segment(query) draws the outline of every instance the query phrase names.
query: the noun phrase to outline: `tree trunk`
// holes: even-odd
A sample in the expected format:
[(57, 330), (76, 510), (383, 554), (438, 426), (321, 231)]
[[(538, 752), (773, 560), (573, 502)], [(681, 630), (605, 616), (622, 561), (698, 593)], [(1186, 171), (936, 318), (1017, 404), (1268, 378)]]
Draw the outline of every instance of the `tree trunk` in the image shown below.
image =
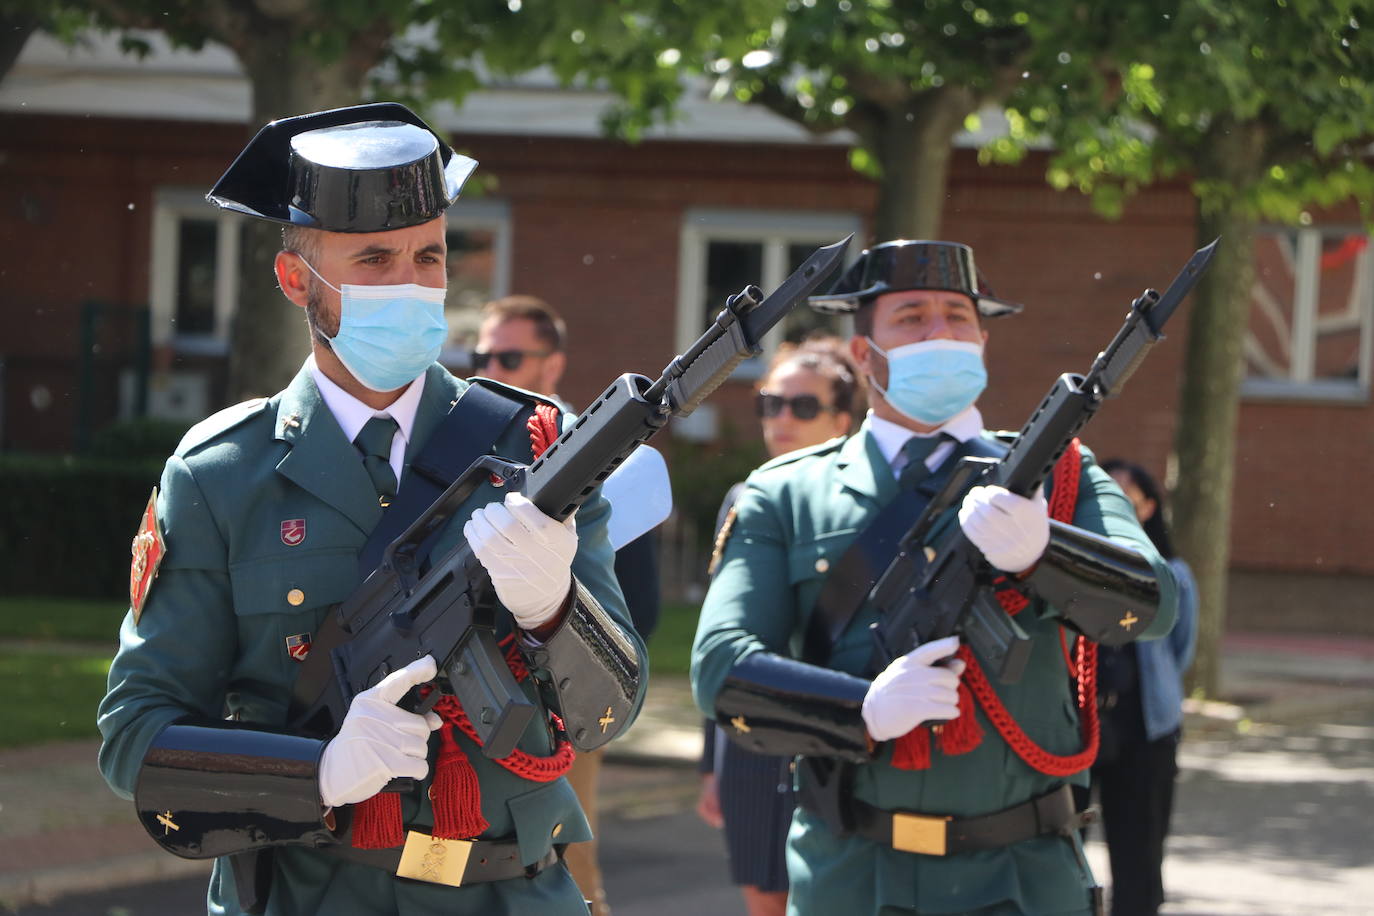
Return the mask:
[[(1175, 444), (1178, 474), (1173, 498), (1174, 532), (1179, 552), (1192, 567), (1199, 585), (1200, 608), (1197, 655), (1189, 679), (1189, 687), (1213, 698), (1220, 696), (1220, 643), (1225, 623), (1236, 430), (1243, 365), (1243, 342), (1247, 327), (1253, 274), (1254, 218), (1239, 206), (1232, 204), (1222, 207), (1199, 207), (1198, 230), (1201, 245), (1221, 237), (1215, 259), (1191, 296), (1188, 341)], [(1253, 187), (1263, 168), (1261, 128), (1249, 123), (1213, 130), (1210, 143), (1199, 152), (1197, 179), (1240, 190)]]
[[(230, 403), (250, 397), (271, 395), (285, 386), (298, 370), (310, 349), (303, 311), (287, 301), (278, 290), (273, 270), (274, 257), (281, 247), (280, 225), (250, 218), (245, 222), (238, 306), (233, 330), (227, 395)], [(301, 27), (276, 26), (232, 43), (252, 86), (252, 112), (250, 136), (269, 120), (358, 103), (367, 73), (375, 62), (376, 55), (349, 55), (337, 61), (323, 62), (301, 48), (295, 38)]]
[(905, 110), (890, 111), (875, 128), (871, 142), (882, 169), (882, 184), (875, 217), (876, 241), (883, 241), (897, 238), (938, 239), (944, 206), (953, 139), (976, 104), (971, 92), (958, 87), (945, 87), (920, 93)]
[(0, 14), (0, 82), (4, 79), (14, 64), (30, 36), (37, 28), (37, 17), (26, 12), (20, 11), (8, 14)]

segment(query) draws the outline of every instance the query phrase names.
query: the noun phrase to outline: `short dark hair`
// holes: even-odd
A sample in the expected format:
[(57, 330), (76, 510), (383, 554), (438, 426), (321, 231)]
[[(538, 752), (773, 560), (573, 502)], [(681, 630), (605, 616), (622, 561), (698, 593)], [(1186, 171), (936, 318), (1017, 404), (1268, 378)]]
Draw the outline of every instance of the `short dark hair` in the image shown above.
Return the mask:
[(853, 414), (862, 407), (862, 394), (859, 388), (857, 370), (842, 339), (832, 335), (822, 335), (808, 338), (798, 343), (785, 343), (781, 345), (770, 363), (764, 378), (765, 380), (784, 367), (797, 367), (818, 373), (831, 383), (833, 404), (838, 410)]
[(871, 337), (874, 320), (874, 298), (869, 298), (860, 302), (857, 308), (852, 314), (854, 332), (855, 336)]
[(282, 227), (282, 244), (284, 250), (303, 256), (307, 261), (313, 263), (317, 259), (320, 248), (320, 241), (319, 230), (297, 225), (287, 225)]
[(552, 352), (560, 352), (566, 347), (567, 335), (566, 324), (554, 309), (544, 301), (535, 296), (516, 294), (491, 301), (482, 306), (483, 321), (494, 319), (499, 323), (516, 319), (528, 320), (533, 323), (536, 337), (548, 346)]

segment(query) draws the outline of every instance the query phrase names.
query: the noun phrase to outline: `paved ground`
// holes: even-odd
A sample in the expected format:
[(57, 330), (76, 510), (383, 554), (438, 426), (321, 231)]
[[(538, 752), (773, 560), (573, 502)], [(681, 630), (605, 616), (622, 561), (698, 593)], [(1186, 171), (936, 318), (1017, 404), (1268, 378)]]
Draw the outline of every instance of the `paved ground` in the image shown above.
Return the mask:
[[(1256, 637), (1231, 642), (1224, 671), (1229, 695), (1246, 699), (1248, 706), (1214, 704), (1191, 712), (1166, 879), (1171, 895), (1165, 914), (1199, 916), (1374, 913), (1374, 655), (1374, 644), (1340, 640), (1294, 642)], [(204, 864), (184, 862), (160, 852), (132, 821), (129, 806), (106, 791), (94, 770), (95, 742), (77, 742), (0, 754), (0, 910), (52, 916), (133, 916), (203, 912)], [(699, 749), (698, 720), (681, 681), (655, 680), (642, 718), (608, 763), (602, 796), (609, 813), (602, 829), (608, 889), (619, 916), (743, 913), (727, 878), (720, 838), (692, 814), (697, 779), (690, 765)], [(1099, 875), (1106, 877), (1105, 850), (1095, 843), (1089, 848)]]

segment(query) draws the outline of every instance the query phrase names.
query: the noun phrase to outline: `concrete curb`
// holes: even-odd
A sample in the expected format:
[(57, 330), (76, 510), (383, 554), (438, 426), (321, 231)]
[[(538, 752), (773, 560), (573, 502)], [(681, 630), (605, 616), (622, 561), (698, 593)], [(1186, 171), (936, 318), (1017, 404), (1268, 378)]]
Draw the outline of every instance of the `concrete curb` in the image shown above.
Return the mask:
[(208, 879), (211, 862), (180, 859), (158, 849), (112, 858), (100, 862), (55, 866), (24, 875), (7, 875), (0, 878), (0, 907), (14, 912), (23, 906), (45, 905), (66, 896), (95, 892), (144, 883), (203, 875)]

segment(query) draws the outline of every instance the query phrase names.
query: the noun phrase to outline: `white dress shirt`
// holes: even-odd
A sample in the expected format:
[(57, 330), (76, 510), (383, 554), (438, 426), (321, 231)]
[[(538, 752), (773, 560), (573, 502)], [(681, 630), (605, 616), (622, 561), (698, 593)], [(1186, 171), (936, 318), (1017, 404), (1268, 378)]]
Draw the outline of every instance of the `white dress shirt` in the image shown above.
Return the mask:
[(322, 373), (311, 353), (306, 363), (326, 405), (351, 443), (365, 424), (374, 417), (390, 417), (398, 424), (397, 432), (393, 437), (389, 458), (389, 462), (398, 482), (401, 478), (404, 460), (424, 386), (425, 375), (421, 375), (411, 383), (391, 405), (384, 409), (378, 410), (368, 406), (346, 392)]
[[(906, 463), (906, 457), (902, 450), (909, 440), (916, 437), (927, 438), (947, 434), (960, 443), (981, 435), (983, 422), (980, 412), (975, 406), (971, 406), (948, 420), (939, 428), (928, 433), (917, 433), (906, 427), (875, 415), (870, 408), (867, 417), (870, 432), (896, 478)], [(941, 465), (956, 447), (954, 442), (947, 441), (937, 446), (925, 459), (926, 466), (933, 471)]]

